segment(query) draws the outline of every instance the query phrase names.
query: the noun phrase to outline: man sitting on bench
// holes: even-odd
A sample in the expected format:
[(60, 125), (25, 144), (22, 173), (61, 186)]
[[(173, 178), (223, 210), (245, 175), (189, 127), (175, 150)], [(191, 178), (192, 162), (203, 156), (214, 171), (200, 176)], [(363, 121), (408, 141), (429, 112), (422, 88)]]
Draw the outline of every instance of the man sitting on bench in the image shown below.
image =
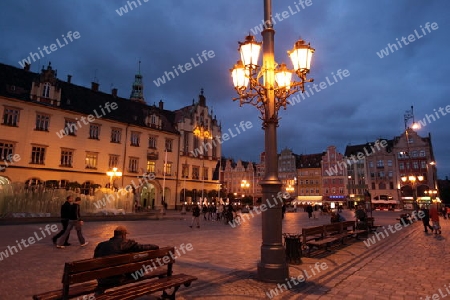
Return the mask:
[[(159, 249), (159, 246), (152, 244), (140, 244), (133, 240), (125, 238), (128, 233), (127, 229), (123, 226), (118, 226), (114, 231), (114, 237), (113, 237), (107, 241), (102, 242), (98, 244), (94, 251), (94, 258), (106, 256), (111, 255), (123, 254), (127, 253), (138, 252), (149, 250), (155, 250)], [(124, 280), (131, 277), (130, 274), (122, 274), (124, 275), (113, 276), (106, 278), (98, 279), (99, 293), (103, 293), (104, 289), (120, 284)]]

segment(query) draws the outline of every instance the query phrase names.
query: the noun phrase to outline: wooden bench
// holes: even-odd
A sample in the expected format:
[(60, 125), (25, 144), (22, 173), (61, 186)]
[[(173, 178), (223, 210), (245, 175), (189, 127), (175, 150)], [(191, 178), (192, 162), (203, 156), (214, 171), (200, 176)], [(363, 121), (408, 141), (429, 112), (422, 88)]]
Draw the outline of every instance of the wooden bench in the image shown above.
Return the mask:
[(375, 225), (374, 223), (375, 219), (372, 217), (368, 217), (367, 216), (366, 221), (368, 225), (368, 228), (369, 232), (375, 232), (379, 229), (378, 228), (382, 227), (382, 225)]
[(311, 249), (314, 245), (319, 248), (325, 246), (325, 250), (330, 251), (329, 247), (330, 247), (331, 243), (338, 241), (340, 237), (327, 236), (323, 226), (317, 226), (315, 227), (310, 227), (302, 228), (302, 233), (303, 245), (307, 246), (309, 247), (308, 252), (308, 256), (310, 255)]
[[(173, 275), (173, 267), (175, 251), (174, 247), (166, 247), (154, 250), (140, 252), (116, 255), (87, 259), (65, 263), (62, 280), (63, 288), (32, 296), (36, 300), (47, 300), (62, 299), (64, 300), (94, 293), (96, 300), (113, 299), (121, 300), (132, 299), (163, 290), (162, 299), (175, 299), (175, 294), (181, 285), (188, 287), (197, 277), (184, 274)], [(96, 279), (100, 279), (123, 274), (129, 274), (119, 283), (109, 288), (99, 287)], [(173, 289), (173, 293), (168, 294), (165, 289)]]
[(346, 231), (347, 236), (353, 236), (357, 239), (359, 239), (359, 235), (362, 234), (367, 234), (368, 232), (367, 230), (359, 229), (356, 228), (356, 222), (354, 221), (345, 221), (341, 223), (343, 223), (343, 227), (344, 231)]

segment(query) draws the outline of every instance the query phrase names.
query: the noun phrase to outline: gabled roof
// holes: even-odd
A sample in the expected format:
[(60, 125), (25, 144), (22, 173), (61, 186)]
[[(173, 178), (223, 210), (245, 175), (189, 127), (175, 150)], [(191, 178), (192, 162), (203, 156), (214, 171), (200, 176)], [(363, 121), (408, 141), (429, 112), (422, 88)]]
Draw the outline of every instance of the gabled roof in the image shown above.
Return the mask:
[(297, 156), (296, 165), (297, 169), (302, 168), (320, 168), (321, 166), (322, 156), (325, 155), (325, 151), (321, 153), (313, 154), (302, 154)]

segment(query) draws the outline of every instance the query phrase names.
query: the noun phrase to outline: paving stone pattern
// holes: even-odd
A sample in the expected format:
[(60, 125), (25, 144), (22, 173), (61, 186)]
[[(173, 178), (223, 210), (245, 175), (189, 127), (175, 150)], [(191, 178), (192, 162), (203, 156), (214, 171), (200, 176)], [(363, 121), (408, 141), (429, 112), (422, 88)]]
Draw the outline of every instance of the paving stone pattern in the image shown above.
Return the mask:
[[(256, 266), (260, 255), (261, 233), (261, 216), (255, 215), (235, 228), (222, 223), (201, 220), (201, 228), (189, 228), (191, 215), (181, 215), (177, 212), (170, 212), (160, 220), (95, 222), (86, 222), (83, 229), (84, 235), (89, 245), (80, 248), (74, 230), (70, 238), (72, 246), (62, 249), (53, 247), (50, 236), (37, 242), (0, 261), (0, 300), (31, 299), (33, 294), (61, 287), (61, 279), (64, 262), (92, 257), (95, 246), (100, 242), (109, 238), (117, 225), (125, 225), (130, 232), (129, 237), (143, 243), (153, 243), (163, 246), (173, 246), (178, 247), (182, 244), (192, 244), (193, 250), (181, 255), (174, 264), (174, 273), (187, 273), (200, 278), (187, 288), (182, 286), (177, 294), (177, 299), (183, 300), (198, 299), (270, 299), (266, 293), (277, 288), (277, 284), (256, 281)], [(331, 252), (313, 251), (311, 257), (302, 257), (302, 264), (290, 265), (290, 276), (297, 277), (306, 273), (310, 276), (305, 282), (295, 285), (291, 282), (291, 290), (278, 289), (279, 295), (272, 299), (419, 299), (438, 294), (440, 288), (445, 293), (444, 285), (450, 286), (450, 276), (445, 274), (448, 268), (450, 220), (441, 219), (442, 235), (425, 234), (421, 223), (415, 223), (398, 231), (368, 247), (361, 241), (349, 240), (346, 246), (333, 247)], [(4, 252), (10, 246), (17, 246), (16, 240), (27, 239), (47, 224), (35, 224), (11, 225), (0, 226), (0, 252)], [(310, 220), (305, 212), (287, 213), (283, 223), (283, 233), (300, 233), (302, 227), (329, 223), (329, 216), (320, 216)], [(400, 212), (373, 212), (377, 224), (384, 225), (395, 224)], [(327, 269), (311, 274), (316, 262), (326, 263)], [(353, 218), (353, 212), (345, 210), (343, 214), (348, 220)], [(142, 300), (156, 299), (156, 295), (138, 298)]]

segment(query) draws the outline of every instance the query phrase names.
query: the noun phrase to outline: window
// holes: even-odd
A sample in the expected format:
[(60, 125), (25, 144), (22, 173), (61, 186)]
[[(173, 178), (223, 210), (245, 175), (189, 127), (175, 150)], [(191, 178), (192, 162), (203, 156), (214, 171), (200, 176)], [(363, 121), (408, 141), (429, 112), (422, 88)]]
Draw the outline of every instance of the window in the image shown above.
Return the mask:
[(189, 134), (188, 132), (184, 132), (184, 137), (183, 150), (184, 154), (187, 154), (189, 151), (189, 138), (188, 134)]
[(85, 168), (88, 169), (97, 169), (98, 159), (98, 153), (94, 152), (86, 152), (85, 164)]
[(171, 176), (172, 174), (172, 163), (168, 162), (169, 163), (165, 163), (164, 166), (164, 174), (168, 176)]
[(388, 177), (391, 178), (393, 177), (393, 171), (389, 171), (388, 173)]
[(423, 169), (427, 168), (427, 166), (426, 161), (421, 161), (421, 168)]
[(390, 167), (392, 167), (393, 163), (392, 160), (388, 160), (387, 162), (387, 166)]
[(417, 157), (418, 156), (418, 152), (415, 150), (413, 151), (412, 152), (412, 157)]
[(99, 140), (100, 132), (100, 125), (98, 124), (90, 124), (89, 134), (89, 138)]
[(419, 155), (421, 157), (425, 157), (425, 151), (424, 150), (420, 150)]
[(389, 188), (392, 189), (394, 189), (394, 183), (391, 181), (389, 184)]
[(18, 108), (9, 107), (5, 107), (4, 109), (3, 120), (3, 125), (12, 126), (18, 127), (16, 126), (18, 126), (20, 111)]
[(153, 161), (148, 160), (147, 163), (147, 172), (150, 173), (155, 173), (156, 171), (155, 172), (156, 168), (156, 163), (157, 162)]
[(109, 169), (117, 168), (119, 163), (119, 155), (111, 155), (110, 153), (109, 158), (108, 165)]
[(333, 194), (337, 193), (336, 192), (336, 188), (334, 187), (332, 187), (331, 192)]
[(399, 168), (400, 170), (404, 170), (405, 166), (404, 168), (404, 163), (402, 162), (399, 163)]
[(7, 161), (11, 161), (14, 151), (14, 143), (6, 141), (0, 141), (0, 157), (1, 161), (5, 162)]
[(46, 147), (42, 146), (34, 146), (32, 147), (31, 164), (44, 164), (45, 157), (45, 153)]
[(136, 146), (137, 148), (140, 144), (140, 134), (141, 133), (132, 131), (131, 134), (130, 140), (131, 146)]
[(157, 147), (157, 137), (155, 136), (149, 136), (149, 142), (148, 147), (154, 149), (158, 148)]
[(74, 152), (73, 149), (61, 149), (61, 155), (60, 166), (63, 167), (73, 167), (73, 156)]
[(43, 86), (42, 97), (47, 98), (49, 98), (50, 88), (50, 83), (46, 82)]
[(139, 159), (134, 157), (130, 157), (129, 159), (129, 163), (128, 168), (129, 172), (136, 173), (138, 173), (138, 167)]
[(339, 189), (339, 193), (341, 194), (345, 193), (343, 191), (343, 189), (341, 186)]
[(379, 189), (386, 189), (386, 184), (384, 183), (379, 183)]
[(375, 188), (375, 183), (373, 181), (371, 184), (373, 191)]
[(182, 169), (182, 178), (188, 178), (189, 170), (189, 165), (185, 164), (183, 164)]
[(49, 122), (50, 116), (46, 114), (38, 113), (36, 115), (36, 125), (35, 130), (40, 131), (49, 131), (48, 126), (49, 128)]
[(377, 163), (377, 167), (384, 167), (384, 163), (383, 160), (378, 160)]
[(373, 161), (369, 161), (369, 167), (372, 168), (373, 168)]
[(192, 179), (197, 179), (198, 181), (199, 177), (199, 167), (197, 166), (193, 166), (192, 169)]
[(371, 172), (370, 175), (373, 180), (375, 177), (375, 173), (373, 172)]
[(167, 152), (172, 152), (172, 148), (173, 140), (171, 139), (165, 139), (165, 148)]
[(414, 161), (413, 164), (413, 168), (415, 169), (419, 169), (419, 165), (418, 161)]
[(203, 176), (203, 180), (208, 180), (208, 169), (207, 167), (203, 167), (203, 174), (202, 174)]
[(120, 143), (121, 141), (121, 131), (123, 131), (119, 128), (112, 128), (111, 133), (111, 143)]
[(65, 130), (66, 135), (76, 136), (76, 132), (78, 128), (77, 127), (76, 121), (71, 119), (65, 119)]
[(382, 179), (382, 178), (386, 177), (385, 176), (384, 172), (378, 172), (378, 177)]

